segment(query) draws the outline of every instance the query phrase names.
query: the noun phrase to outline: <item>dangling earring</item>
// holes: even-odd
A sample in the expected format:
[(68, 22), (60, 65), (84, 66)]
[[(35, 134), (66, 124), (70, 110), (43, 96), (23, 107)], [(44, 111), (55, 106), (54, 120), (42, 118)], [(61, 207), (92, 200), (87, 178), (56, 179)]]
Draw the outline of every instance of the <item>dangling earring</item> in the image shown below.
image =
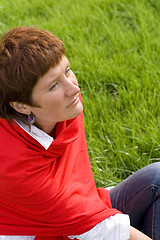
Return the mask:
[(32, 125), (33, 125), (35, 121), (35, 117), (30, 114), (28, 116), (28, 122)]

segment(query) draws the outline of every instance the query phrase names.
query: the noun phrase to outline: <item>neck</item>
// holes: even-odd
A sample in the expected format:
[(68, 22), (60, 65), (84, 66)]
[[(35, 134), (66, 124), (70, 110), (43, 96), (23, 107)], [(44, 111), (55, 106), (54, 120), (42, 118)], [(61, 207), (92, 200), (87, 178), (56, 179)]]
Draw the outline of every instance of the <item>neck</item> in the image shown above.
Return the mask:
[(56, 136), (55, 132), (56, 134), (56, 124), (48, 125), (43, 126), (38, 124), (38, 123), (35, 122), (35, 125), (43, 131), (54, 138), (55, 140), (55, 134)]

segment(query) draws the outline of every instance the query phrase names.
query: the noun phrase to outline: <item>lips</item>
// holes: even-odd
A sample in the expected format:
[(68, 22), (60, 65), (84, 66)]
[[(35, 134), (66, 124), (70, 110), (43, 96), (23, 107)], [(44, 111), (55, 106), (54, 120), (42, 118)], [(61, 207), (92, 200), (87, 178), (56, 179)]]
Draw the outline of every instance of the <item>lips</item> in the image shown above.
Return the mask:
[(77, 97), (76, 95), (76, 97), (67, 107), (67, 108), (73, 105), (74, 105), (75, 102), (75, 104), (79, 102), (79, 93)]

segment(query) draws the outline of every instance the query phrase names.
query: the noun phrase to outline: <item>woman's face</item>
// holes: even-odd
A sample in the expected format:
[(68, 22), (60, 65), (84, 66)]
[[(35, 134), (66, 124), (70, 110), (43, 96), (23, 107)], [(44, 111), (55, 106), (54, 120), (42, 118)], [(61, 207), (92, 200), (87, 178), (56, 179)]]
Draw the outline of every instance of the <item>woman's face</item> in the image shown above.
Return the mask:
[(39, 79), (32, 92), (32, 100), (36, 107), (30, 107), (30, 111), (34, 114), (37, 126), (47, 133), (50, 133), (53, 129), (57, 122), (72, 119), (79, 115), (83, 111), (83, 107), (79, 98), (80, 89), (78, 85), (77, 79), (72, 71), (69, 67), (69, 62), (65, 56), (63, 56), (62, 59), (58, 65), (52, 68), (44, 75)]

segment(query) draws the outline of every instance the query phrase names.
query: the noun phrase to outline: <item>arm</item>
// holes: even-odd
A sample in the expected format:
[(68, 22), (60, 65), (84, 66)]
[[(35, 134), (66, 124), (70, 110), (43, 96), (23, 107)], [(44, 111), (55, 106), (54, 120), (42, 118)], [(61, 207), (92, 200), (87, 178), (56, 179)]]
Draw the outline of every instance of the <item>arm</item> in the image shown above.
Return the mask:
[(152, 239), (141, 232), (136, 229), (132, 227), (130, 227), (130, 236), (129, 240), (150, 240)]

